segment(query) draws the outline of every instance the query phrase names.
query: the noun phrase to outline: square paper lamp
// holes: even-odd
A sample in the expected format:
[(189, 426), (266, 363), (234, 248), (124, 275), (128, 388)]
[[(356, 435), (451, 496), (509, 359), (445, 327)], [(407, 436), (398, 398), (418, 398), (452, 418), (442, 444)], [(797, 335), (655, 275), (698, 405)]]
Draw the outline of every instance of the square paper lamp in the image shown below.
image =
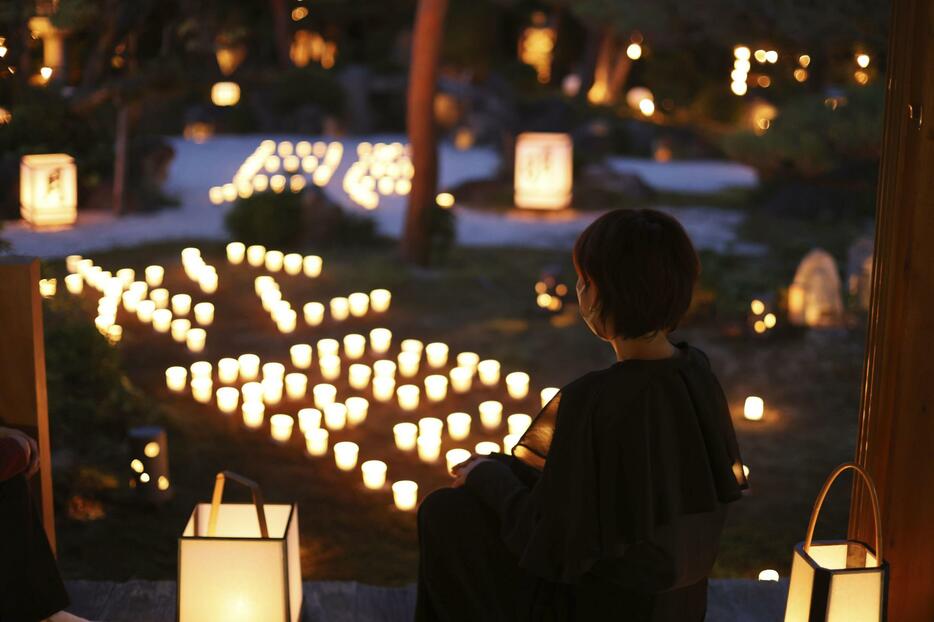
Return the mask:
[(548, 133), (531, 132), (519, 134), (516, 142), (514, 180), (514, 197), (515, 205), (520, 208), (557, 210), (569, 207), (572, 198), (573, 164), (573, 148), (570, 136), (564, 133)]
[[(259, 487), (253, 482), (229, 472), (218, 474), (211, 504), (196, 505), (179, 541), (178, 586), (178, 622), (249, 622), (260, 620), (267, 622), (296, 622), (300, 619), (302, 592), (297, 506), (288, 504), (264, 504)], [(252, 488), (253, 503), (241, 504), (221, 503), (225, 479), (230, 479)]]
[(76, 221), (77, 195), (76, 183), (77, 179), (76, 167), (72, 157), (66, 154), (39, 154), (23, 156), (21, 160), (20, 185), (21, 217), (34, 227), (59, 227), (72, 225)]

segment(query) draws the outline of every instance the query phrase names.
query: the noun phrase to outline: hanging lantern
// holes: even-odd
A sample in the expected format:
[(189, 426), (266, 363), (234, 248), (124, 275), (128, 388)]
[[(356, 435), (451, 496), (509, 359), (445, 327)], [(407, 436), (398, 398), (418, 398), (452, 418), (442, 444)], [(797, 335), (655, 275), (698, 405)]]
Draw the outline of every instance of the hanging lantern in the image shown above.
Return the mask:
[(573, 146), (569, 135), (565, 133), (522, 133), (517, 136), (515, 158), (514, 189), (514, 198), (516, 207), (538, 209), (562, 209), (570, 206), (572, 195), (573, 159)]
[(24, 155), (21, 160), (20, 190), (21, 214), (25, 221), (36, 227), (66, 226), (75, 223), (77, 215), (77, 177), (75, 164), (73, 158), (66, 154), (39, 154), (35, 155)]
[[(875, 485), (867, 472), (855, 463), (846, 463), (837, 467), (827, 479), (817, 498), (809, 523), (805, 541), (795, 547), (784, 620), (788, 622), (877, 622), (885, 619), (888, 567), (883, 558), (879, 503)], [(839, 475), (850, 469), (863, 480), (871, 500), (875, 525), (875, 543), (873, 549), (858, 541), (831, 541), (813, 542), (813, 536), (816, 522), (829, 489)]]
[(216, 60), (221, 71), (224, 76), (229, 76), (237, 69), (244, 59), (246, 55), (246, 47), (242, 44), (226, 44), (218, 42), (215, 49)]
[[(298, 622), (301, 613), (302, 593), (299, 536), (297, 506), (293, 504), (264, 504), (259, 486), (254, 482), (230, 472), (218, 473), (211, 503), (196, 506), (179, 541), (177, 621), (223, 620), (227, 622), (243, 622), (261, 619), (270, 622)], [(226, 478), (251, 488), (253, 504), (221, 503)]]
[(219, 82), (212, 85), (211, 96), (212, 103), (217, 106), (226, 107), (236, 105), (240, 99), (240, 88), (238, 84), (234, 82)]

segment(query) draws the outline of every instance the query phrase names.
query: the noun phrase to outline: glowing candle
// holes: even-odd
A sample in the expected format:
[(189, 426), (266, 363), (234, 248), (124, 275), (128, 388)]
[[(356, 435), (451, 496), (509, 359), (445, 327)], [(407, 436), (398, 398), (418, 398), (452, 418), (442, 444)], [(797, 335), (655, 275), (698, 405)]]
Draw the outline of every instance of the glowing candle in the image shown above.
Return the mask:
[(295, 331), (297, 323), (297, 315), (295, 311), (290, 309), (284, 311), (279, 313), (276, 318), (276, 324), (279, 331), (284, 334), (291, 333)]
[(190, 385), (192, 392), (193, 398), (200, 403), (208, 403), (211, 401), (213, 394), (213, 383), (211, 379), (212, 378), (196, 377), (191, 380)]
[(232, 384), (237, 381), (239, 374), (239, 364), (237, 359), (233, 358), (223, 358), (218, 361), (217, 367), (218, 369), (218, 378), (221, 383), (226, 384)]
[(359, 452), (359, 448), (356, 443), (349, 441), (343, 441), (335, 444), (333, 448), (336, 466), (341, 470), (346, 471), (352, 471), (356, 466)]
[(201, 328), (193, 328), (187, 331), (185, 342), (187, 348), (190, 352), (197, 353), (202, 352), (204, 349), (206, 341), (206, 331)]
[(362, 317), (366, 315), (369, 307), (369, 296), (364, 293), (356, 292), (351, 294), (347, 297), (349, 313), (355, 317)]
[(303, 258), (303, 271), (305, 275), (310, 278), (315, 278), (321, 275), (323, 263), (321, 257), (314, 255), (310, 255)]
[(455, 448), (446, 452), (445, 456), (448, 472), (453, 473), (454, 467), (464, 462), (470, 458), (471, 454), (468, 450), (461, 448)]
[(441, 446), (441, 442), (439, 438), (419, 436), (417, 439), (417, 446), (418, 456), (421, 461), (428, 463), (432, 463), (438, 460), (440, 456)]
[(404, 351), (399, 353), (397, 357), (399, 374), (403, 377), (414, 377), (418, 372), (420, 360), (420, 356), (414, 352), (408, 351)]
[(764, 410), (764, 402), (761, 397), (754, 396), (750, 396), (746, 398), (744, 405), (744, 418), (751, 421), (759, 421), (763, 418)]
[(121, 295), (121, 298), (123, 305), (127, 312), (132, 313), (136, 313), (141, 299), (137, 292), (128, 290)]
[(187, 371), (184, 367), (178, 366), (173, 366), (166, 369), (165, 374), (167, 387), (172, 391), (177, 392), (181, 392), (186, 388), (187, 382)]
[(240, 242), (231, 242), (226, 245), (226, 253), (229, 264), (237, 265), (241, 264), (244, 260), (246, 248), (244, 244)]
[(395, 379), (388, 376), (375, 376), (372, 381), (373, 395), (375, 400), (382, 402), (386, 402), (391, 401), (395, 393)]
[(277, 289), (278, 287), (273, 277), (268, 275), (261, 275), (254, 278), (254, 291), (259, 296), (268, 289)]
[(392, 334), (390, 330), (385, 328), (374, 328), (369, 333), (369, 339), (371, 350), (377, 354), (385, 354), (391, 347)]
[(424, 345), (420, 340), (410, 338), (402, 341), (400, 345), (400, 350), (403, 352), (410, 352), (416, 354), (420, 359)]
[(183, 318), (179, 319), (173, 319), (170, 324), (170, 332), (174, 341), (181, 343), (187, 342), (186, 341), (187, 334), (191, 326), (191, 322), (186, 319)]
[(215, 308), (213, 303), (207, 302), (201, 302), (194, 305), (194, 311), (195, 321), (201, 326), (208, 326), (213, 323)]
[(342, 321), (347, 319), (349, 315), (349, 300), (345, 297), (333, 297), (329, 303), (331, 317), (336, 321)]
[(366, 346), (366, 339), (363, 335), (357, 334), (349, 334), (344, 336), (343, 341), (343, 346), (344, 354), (350, 359), (359, 359), (364, 355)]
[(505, 454), (512, 455), (515, 446), (521, 438), (521, 434), (514, 434), (510, 433), (505, 436), (503, 440), (503, 449)]
[(494, 386), (499, 382), (500, 372), (500, 364), (497, 360), (488, 359), (479, 362), (477, 365), (477, 371), (481, 383), (487, 386)]
[(392, 484), (392, 489), (395, 507), (400, 510), (405, 511), (413, 511), (417, 505), (418, 486), (416, 482), (408, 480), (400, 480)]
[(211, 294), (216, 292), (218, 287), (218, 276), (216, 272), (208, 271), (202, 271), (198, 279), (199, 286), (202, 292)]
[(281, 443), (287, 442), (291, 438), (294, 424), (294, 419), (290, 415), (284, 414), (275, 414), (270, 417), (270, 430), (272, 439)]
[(340, 376), (341, 370), (341, 359), (337, 356), (329, 355), (319, 357), (319, 367), (322, 378), (331, 381), (337, 380)]
[(164, 267), (157, 265), (150, 265), (145, 268), (144, 273), (146, 282), (150, 288), (154, 288), (158, 287), (162, 284), (164, 277)]
[(265, 405), (261, 402), (248, 402), (244, 401), (241, 407), (243, 421), (245, 426), (251, 429), (256, 429), (261, 427), (264, 421)]
[(484, 427), (488, 429), (493, 429), (499, 426), (501, 422), (503, 405), (499, 402), (494, 400), (480, 402), (479, 407), (480, 418)]
[(758, 575), (758, 581), (774, 581), (776, 582), (780, 580), (780, 575), (776, 570), (772, 569), (766, 569), (761, 571)]
[(305, 321), (309, 326), (317, 326), (321, 324), (323, 320), (325, 308), (323, 304), (316, 302), (312, 302), (304, 305), (303, 308), (303, 313)]
[(285, 367), (283, 364), (276, 362), (269, 362), (262, 365), (262, 373), (263, 379), (276, 379), (283, 380), (285, 373)]
[(305, 435), (306, 443), (306, 449), (310, 455), (319, 457), (327, 454), (329, 433), (327, 429), (321, 428), (317, 428), (308, 431)]
[(416, 448), (416, 441), (418, 434), (418, 425), (408, 422), (394, 424), (393, 428), (394, 440), (397, 448), (403, 451), (410, 451)]
[(82, 293), (83, 289), (84, 281), (83, 277), (79, 274), (70, 274), (64, 277), (64, 281), (68, 292), (74, 295), (78, 295)]
[(440, 419), (433, 417), (423, 417), (418, 421), (419, 437), (438, 439), (440, 441), (444, 426), (444, 422)]
[(336, 339), (326, 338), (324, 339), (319, 339), (317, 343), (317, 350), (319, 357), (332, 356), (338, 356), (340, 344)]
[(171, 326), (172, 314), (171, 310), (164, 308), (159, 308), (154, 311), (152, 315), (152, 323), (153, 327), (157, 332), (164, 333), (168, 332)]
[(213, 367), (211, 363), (206, 361), (197, 361), (191, 364), (190, 369), (192, 378), (206, 378), (210, 379), (212, 376)]
[(171, 308), (174, 315), (178, 316), (182, 316), (186, 315), (190, 312), (192, 300), (190, 295), (186, 294), (177, 294), (172, 296), (171, 297)]
[(218, 408), (222, 413), (229, 414), (237, 411), (240, 394), (240, 390), (234, 387), (221, 387), (216, 390), (216, 400)]
[(390, 360), (382, 359), (374, 362), (373, 367), (373, 375), (376, 377), (383, 377), (394, 378), (396, 370), (396, 363)]
[(157, 288), (150, 291), (150, 298), (154, 303), (156, 309), (166, 309), (169, 305), (169, 292), (163, 288)]
[(311, 345), (307, 344), (295, 344), (289, 348), (291, 362), (293, 366), (299, 369), (307, 369), (311, 366), (313, 353)]
[(255, 381), (244, 383), (241, 387), (242, 399), (243, 403), (262, 403), (263, 399), (263, 387), (261, 383)]
[(525, 432), (531, 423), (532, 419), (528, 414), (517, 413), (507, 416), (507, 422), (508, 434), (520, 436)]
[(304, 373), (294, 372), (286, 375), (285, 380), (286, 393), (290, 400), (296, 400), (304, 398), (306, 393), (308, 378)]
[(475, 447), (475, 453), (479, 455), (490, 455), (488, 454), (499, 452), (499, 446), (497, 443), (489, 441), (483, 441), (478, 443)]
[(435, 402), (444, 400), (447, 394), (448, 384), (448, 380), (446, 376), (437, 374), (425, 377), (424, 381), (426, 397), (431, 401)]
[(243, 354), (238, 357), (239, 369), (241, 378), (248, 381), (256, 379), (259, 375), (260, 359), (256, 354)]
[(302, 433), (307, 435), (308, 431), (321, 427), (322, 415), (321, 411), (315, 408), (303, 408), (298, 411), (297, 416), (298, 414), (299, 427)]
[(265, 269), (271, 272), (277, 272), (282, 269), (284, 261), (284, 255), (281, 251), (273, 250), (268, 250), (265, 254), (264, 259)]
[(446, 419), (447, 423), (448, 434), (452, 440), (464, 440), (469, 436), (472, 418), (468, 413), (462, 412), (455, 412), (448, 415)]
[(470, 391), (472, 385), (473, 371), (471, 368), (458, 366), (451, 369), (449, 373), (451, 386), (455, 393), (466, 393)]
[(559, 393), (560, 389), (555, 387), (546, 387), (540, 391), (541, 407), (543, 408)]
[(429, 365), (434, 368), (439, 368), (445, 366), (448, 358), (449, 348), (446, 344), (439, 342), (434, 342), (428, 344), (425, 348), (426, 359)]
[(335, 402), (337, 390), (332, 384), (316, 384), (312, 390), (315, 407), (323, 411), (326, 406)]
[(381, 313), (387, 311), (391, 302), (391, 294), (389, 290), (383, 289), (374, 289), (369, 294), (369, 306), (374, 312)]
[(262, 398), (264, 403), (268, 405), (274, 405), (279, 403), (282, 399), (284, 384), (282, 379), (278, 378), (264, 378), (260, 383), (263, 390), (263, 394)]
[(369, 403), (364, 397), (350, 397), (345, 402), (348, 422), (352, 427), (363, 423), (367, 416)]
[(378, 460), (369, 460), (362, 463), (361, 468), (364, 485), (367, 489), (375, 490), (383, 488), (386, 482), (387, 466), (385, 462)]
[(201, 259), (201, 252), (198, 248), (192, 247), (187, 247), (181, 250), (181, 256), (183, 263), (191, 261), (195, 259)]
[(506, 376), (505, 380), (507, 387), (508, 394), (514, 399), (523, 399), (528, 395), (530, 378), (528, 374), (524, 372), (512, 372)]
[(413, 411), (418, 408), (419, 402), (420, 389), (417, 385), (408, 384), (399, 386), (396, 390), (397, 399), (400, 409), (407, 411)]
[(78, 271), (78, 267), (79, 263), (83, 260), (82, 256), (74, 254), (66, 256), (66, 268), (69, 273), (74, 273)]
[(135, 270), (131, 268), (124, 268), (117, 270), (116, 275), (117, 279), (121, 282), (123, 288), (128, 288), (135, 279)]
[(259, 267), (263, 265), (265, 261), (266, 248), (261, 245), (252, 245), (246, 248), (246, 258), (249, 265), (253, 267)]
[(366, 389), (369, 384), (371, 376), (371, 368), (364, 364), (351, 364), (348, 369), (348, 382), (351, 387), (358, 390)]
[(283, 256), (283, 268), (286, 274), (294, 276), (300, 274), (302, 270), (303, 259), (301, 255), (296, 253), (290, 253)]

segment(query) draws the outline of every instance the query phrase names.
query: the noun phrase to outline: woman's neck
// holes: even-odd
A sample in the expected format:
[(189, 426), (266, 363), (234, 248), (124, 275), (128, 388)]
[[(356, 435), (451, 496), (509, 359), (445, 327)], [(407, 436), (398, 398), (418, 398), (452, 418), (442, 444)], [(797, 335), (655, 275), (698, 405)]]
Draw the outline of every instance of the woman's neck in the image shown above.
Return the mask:
[(650, 337), (644, 337), (629, 339), (619, 337), (610, 341), (617, 357), (617, 361), (622, 361), (635, 359), (648, 360), (653, 360), (669, 358), (675, 355), (676, 349), (668, 340), (668, 334), (661, 331)]

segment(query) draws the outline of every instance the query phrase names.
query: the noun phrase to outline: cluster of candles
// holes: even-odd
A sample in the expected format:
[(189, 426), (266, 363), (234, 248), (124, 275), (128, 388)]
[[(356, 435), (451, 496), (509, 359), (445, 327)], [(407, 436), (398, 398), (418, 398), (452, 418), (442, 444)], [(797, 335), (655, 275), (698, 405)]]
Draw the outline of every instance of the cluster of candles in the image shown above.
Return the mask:
[(206, 294), (212, 294), (217, 291), (218, 283), (218, 276), (216, 268), (206, 263), (201, 255), (201, 251), (196, 248), (190, 247), (182, 250), (181, 254), (182, 266), (188, 278), (197, 283), (202, 292)]
[(263, 192), (270, 190), (276, 193), (302, 191), (307, 184), (306, 175), (310, 175), (312, 183), (323, 188), (331, 179), (343, 158), (343, 145), (339, 142), (316, 142), (300, 141), (294, 144), (289, 141), (264, 140), (251, 155), (247, 157), (229, 183), (211, 187), (209, 191), (209, 200), (216, 205), (232, 202), (239, 198), (247, 198), (255, 192)]
[(411, 161), (408, 148), (400, 143), (377, 143), (361, 142), (357, 147), (357, 160), (348, 169), (343, 179), (342, 186), (344, 190), (353, 201), (365, 209), (372, 210), (378, 208), (380, 196), (398, 195), (403, 196), (408, 195), (411, 189), (414, 167)]
[(323, 261), (321, 257), (316, 255), (309, 255), (303, 256), (297, 253), (284, 253), (280, 251), (268, 249), (264, 246), (256, 244), (248, 246), (241, 242), (232, 242), (226, 245), (226, 254), (228, 262), (232, 265), (239, 265), (245, 262), (252, 267), (262, 267), (271, 272), (282, 272), (293, 276), (303, 274), (310, 278), (317, 278), (322, 273)]

